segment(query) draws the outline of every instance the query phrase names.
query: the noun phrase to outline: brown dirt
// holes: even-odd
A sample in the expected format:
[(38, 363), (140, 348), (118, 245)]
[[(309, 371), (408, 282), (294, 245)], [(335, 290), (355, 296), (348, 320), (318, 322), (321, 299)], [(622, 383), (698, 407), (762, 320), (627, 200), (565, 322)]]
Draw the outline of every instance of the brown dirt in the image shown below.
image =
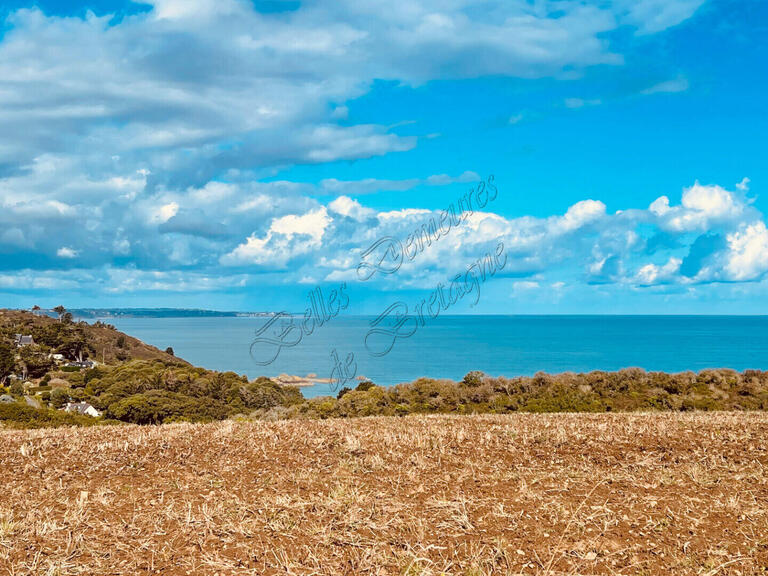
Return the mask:
[(316, 421), (241, 422), (153, 427), (108, 427), (0, 432), (0, 574), (415, 574), (765, 574), (768, 564), (768, 485), (766, 479), (768, 423), (767, 414), (764, 413), (444, 416)]

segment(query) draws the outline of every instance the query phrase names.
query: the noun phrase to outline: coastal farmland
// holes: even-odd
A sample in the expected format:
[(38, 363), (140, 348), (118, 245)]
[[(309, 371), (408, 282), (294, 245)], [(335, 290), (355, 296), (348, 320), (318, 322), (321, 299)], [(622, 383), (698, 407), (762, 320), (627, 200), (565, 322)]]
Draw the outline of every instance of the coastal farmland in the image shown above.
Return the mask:
[(422, 416), (264, 422), (237, 422), (0, 431), (0, 574), (221, 574), (452, 574), (473, 575), (496, 574), (764, 574), (768, 563), (768, 415), (764, 413), (661, 413), (653, 414), (530, 414), (474, 416)]

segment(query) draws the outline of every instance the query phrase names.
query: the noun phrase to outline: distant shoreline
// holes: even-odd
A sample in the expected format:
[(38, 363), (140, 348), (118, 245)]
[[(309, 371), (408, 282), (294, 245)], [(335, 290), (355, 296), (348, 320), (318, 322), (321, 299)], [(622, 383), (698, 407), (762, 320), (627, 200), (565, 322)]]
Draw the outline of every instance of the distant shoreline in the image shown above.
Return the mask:
[(81, 319), (137, 318), (195, 318), (246, 317), (269, 317), (274, 316), (276, 312), (263, 311), (259, 312), (221, 311), (198, 309), (149, 308), (121, 309), (72, 309), (71, 312), (74, 317)]
[[(202, 318), (271, 317), (286, 311), (223, 311), (203, 309), (149, 308), (77, 308), (69, 310), (75, 318), (87, 320), (92, 320), (114, 318)], [(531, 314), (519, 313), (493, 313), (471, 314), (456, 313), (444, 315), (443, 317), (483, 317), (487, 318), (502, 317), (541, 318), (655, 318), (671, 317), (686, 318), (747, 318), (766, 317), (768, 314), (610, 314), (588, 313)], [(378, 315), (370, 312), (370, 314), (349, 314), (350, 317), (373, 317)], [(41, 310), (40, 313), (55, 316), (50, 310)], [(294, 315), (300, 315), (304, 312), (287, 312)]]

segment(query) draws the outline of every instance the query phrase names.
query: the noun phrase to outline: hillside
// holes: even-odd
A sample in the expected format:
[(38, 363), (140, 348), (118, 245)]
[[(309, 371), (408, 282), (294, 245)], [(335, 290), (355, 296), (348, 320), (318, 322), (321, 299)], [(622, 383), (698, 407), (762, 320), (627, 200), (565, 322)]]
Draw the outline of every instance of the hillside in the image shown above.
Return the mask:
[[(43, 314), (35, 314), (27, 311), (0, 309), (0, 336), (11, 341), (15, 334), (31, 335), (36, 343), (52, 350), (59, 350), (64, 345), (73, 341), (84, 341), (84, 356), (100, 363), (112, 364), (132, 360), (158, 360), (166, 362), (186, 364), (186, 362), (115, 329), (111, 325), (102, 323), (90, 324), (83, 322), (63, 322)], [(68, 350), (62, 350), (66, 356)], [(74, 354), (70, 360), (75, 360)]]
[[(100, 424), (111, 421), (145, 424), (179, 421), (210, 421), (301, 402), (302, 398), (298, 389), (285, 387), (265, 378), (249, 381), (248, 377), (230, 372), (218, 372), (200, 368), (118, 331), (109, 324), (78, 322), (63, 314), (61, 320), (24, 311), (2, 310), (0, 314), (0, 427), (39, 427)], [(17, 334), (24, 337), (21, 342), (15, 342)]]
[(762, 413), (722, 413), (714, 414), (591, 414), (385, 417), (318, 421), (234, 422), (23, 431), (0, 430), (0, 461), (4, 462), (3, 497), (0, 501), (0, 573), (19, 574), (310, 575), (400, 575), (595, 574), (758, 575), (768, 563), (767, 415)]

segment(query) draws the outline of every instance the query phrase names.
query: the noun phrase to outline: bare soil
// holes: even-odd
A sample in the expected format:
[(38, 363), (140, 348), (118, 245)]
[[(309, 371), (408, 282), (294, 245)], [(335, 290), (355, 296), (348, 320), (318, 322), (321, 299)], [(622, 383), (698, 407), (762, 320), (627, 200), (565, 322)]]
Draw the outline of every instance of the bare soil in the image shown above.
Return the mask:
[(325, 421), (242, 422), (0, 431), (0, 574), (153, 574), (176, 575), (199, 574), (466, 574), (645, 574), (748, 575), (768, 573), (768, 415), (761, 413), (701, 413), (693, 414), (582, 414), (334, 419)]

